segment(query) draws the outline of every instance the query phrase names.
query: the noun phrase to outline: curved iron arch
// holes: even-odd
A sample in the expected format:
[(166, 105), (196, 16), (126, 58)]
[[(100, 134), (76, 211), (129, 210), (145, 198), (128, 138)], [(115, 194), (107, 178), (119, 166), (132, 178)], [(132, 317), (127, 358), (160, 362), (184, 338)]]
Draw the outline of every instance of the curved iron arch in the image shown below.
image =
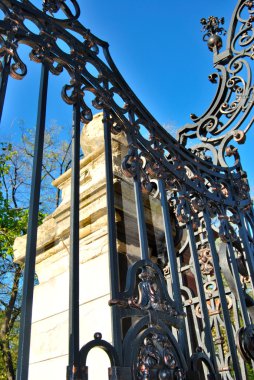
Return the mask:
[[(16, 0), (1, 0), (0, 7), (5, 16), (0, 22), (0, 34), (2, 35), (0, 52), (1, 56), (10, 58), (10, 62), (2, 69), (3, 73), (9, 70), (11, 76), (17, 79), (22, 79), (26, 74), (26, 65), (21, 60), (18, 54), (18, 44), (22, 43), (31, 46), (30, 58), (37, 63), (45, 63), (52, 74), (59, 75), (65, 69), (70, 75), (70, 83), (65, 85), (62, 92), (62, 96), (65, 102), (72, 105), (78, 98), (81, 109), (81, 118), (84, 123), (90, 122), (93, 116), (90, 105), (86, 104), (86, 93), (91, 93), (94, 98), (92, 102), (93, 107), (100, 110), (104, 108), (109, 110), (111, 127), (126, 133), (130, 148), (139, 150), (139, 155), (145, 157), (155, 177), (168, 178), (168, 184), (171, 177), (185, 184), (185, 193), (201, 192), (198, 188), (203, 188), (203, 195), (207, 201), (220, 202), (230, 205), (240, 201), (243, 208), (249, 203), (248, 199), (238, 198), (236, 199), (232, 191), (228, 197), (223, 197), (220, 188), (213, 190), (205, 188), (199, 179), (208, 175), (214, 178), (214, 182), (223, 179), (228, 182), (236, 171), (241, 175), (241, 167), (238, 161), (233, 168), (223, 168), (212, 163), (209, 158), (202, 159), (188, 150), (165, 131), (144, 106), (125, 82), (115, 65), (111, 57), (108, 44), (94, 35), (70, 14), (68, 19), (60, 20), (55, 17), (52, 24), (52, 15), (47, 14), (47, 9), (59, 11), (58, 7), (54, 8), (55, 2), (47, 2), (46, 11), (42, 12), (28, 1), (23, 3)], [(182, 142), (186, 134), (185, 131), (196, 129), (195, 135), (203, 130), (204, 118), (195, 126), (188, 126), (180, 133)], [(27, 19), (36, 19), (36, 25), (40, 30), (40, 34), (36, 34), (30, 31), (23, 22)], [(190, 162), (195, 169), (194, 178), (188, 178), (184, 165), (184, 161)], [(214, 130), (217, 118), (213, 113), (205, 118), (209, 123), (208, 129)], [(150, 135), (149, 141), (143, 135), (138, 120), (141, 120)], [(58, 39), (63, 40), (69, 47), (69, 52), (63, 51), (57, 44)], [(98, 73), (96, 76), (92, 75), (86, 67), (87, 62), (94, 67)], [(219, 149), (218, 155), (221, 156), (229, 137), (228, 133), (223, 141), (223, 148)], [(72, 35), (72, 31), (79, 34), (83, 42)], [(160, 167), (154, 170), (154, 161), (160, 162)], [(249, 105), (244, 113), (244, 119), (251, 109)], [(238, 174), (239, 184), (245, 181)], [(231, 138), (236, 131), (235, 127), (230, 133)], [(243, 2), (239, 1), (237, 7), (243, 6)], [(100, 57), (101, 53), (105, 57), (105, 63)], [(205, 150), (209, 148), (209, 144), (204, 146)], [(237, 108), (234, 114), (241, 112)], [(225, 79), (222, 86), (225, 87)], [(234, 155), (228, 150), (228, 154)], [(223, 89), (219, 92), (224, 94)], [(211, 141), (213, 147), (215, 142)]]
[(94, 339), (87, 343), (83, 346), (82, 347), (79, 352), (80, 358), (80, 362), (81, 366), (86, 366), (87, 358), (88, 355), (90, 351), (94, 348), (99, 348), (103, 350), (108, 356), (112, 367), (115, 366), (115, 367), (120, 365), (120, 361), (117, 353), (115, 349), (111, 344), (106, 341), (102, 339), (102, 337), (101, 333), (95, 333), (94, 335)]

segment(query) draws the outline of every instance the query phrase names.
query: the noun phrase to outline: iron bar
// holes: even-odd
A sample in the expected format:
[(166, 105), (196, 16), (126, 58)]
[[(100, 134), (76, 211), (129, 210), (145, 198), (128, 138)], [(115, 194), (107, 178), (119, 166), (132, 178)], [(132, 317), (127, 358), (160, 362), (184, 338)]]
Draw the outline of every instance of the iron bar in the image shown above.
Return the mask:
[(148, 245), (147, 232), (145, 218), (143, 202), (142, 195), (141, 186), (141, 182), (139, 168), (137, 168), (137, 170), (136, 174), (134, 178), (134, 191), (135, 195), (136, 207), (138, 226), (139, 239), (140, 243), (141, 253), (141, 259), (147, 259), (149, 258), (148, 251)]
[(247, 230), (249, 235), (252, 236), (253, 236), (254, 230), (254, 218), (253, 209), (251, 209), (249, 213), (247, 214), (249, 214), (247, 220), (248, 224), (247, 222)]
[(253, 291), (254, 289), (254, 253), (251, 249), (245, 227), (245, 222), (244, 217), (241, 211), (239, 213), (240, 218), (239, 233), (239, 234), (241, 238), (244, 249), (245, 254), (245, 258), (247, 262), (249, 271), (250, 279)]
[(76, 93), (76, 101), (73, 105), (72, 143), (71, 190), (71, 203), (70, 226), (70, 246), (69, 269), (69, 355), (68, 380), (73, 380), (78, 379), (79, 361), (79, 198), (80, 176), (80, 117), (81, 119), (80, 110), (80, 102), (79, 95)]
[(46, 111), (48, 80), (48, 69), (46, 65), (42, 63), (39, 94), (37, 120), (35, 139), (34, 153), (32, 177), (28, 224), (27, 241), (23, 287), (22, 305), (21, 314), (18, 360), (16, 380), (25, 380), (28, 378), (30, 346), (31, 330), (32, 312), (35, 266), (37, 235), (39, 205), (41, 181), (41, 177), (43, 153)]
[(11, 55), (5, 55), (4, 58), (3, 66), (0, 79), (0, 122), (1, 124), (2, 115), (4, 104), (6, 93), (6, 92), (8, 81), (10, 70)]
[[(138, 151), (136, 147), (136, 138), (131, 134), (126, 136), (129, 144), (133, 147), (135, 154), (134, 160), (136, 164), (136, 168), (134, 176), (133, 175), (135, 200), (137, 216), (138, 228), (139, 239), (141, 252), (141, 259), (149, 259), (148, 248), (148, 242), (146, 225), (145, 218), (143, 200), (141, 187), (140, 164), (139, 160)], [(129, 118), (132, 125), (135, 124), (135, 116), (133, 111), (129, 111)]]
[[(196, 307), (201, 307), (202, 320), (193, 305), (192, 288), (187, 291), (193, 316), (186, 322), (187, 336), (179, 335), (180, 344), (184, 347), (189, 338), (189, 352), (194, 345), (204, 343), (215, 368), (215, 378), (218, 374), (214, 345), (219, 344), (216, 354), (222, 358), (226, 378), (230, 376), (226, 361), (228, 357), (224, 351), (220, 315), (211, 318), (219, 342), (213, 340), (208, 304), (213, 308), (212, 315), (221, 313), (216, 307), (218, 291), (208, 300), (204, 287), (215, 274), (234, 367), (237, 380), (245, 377), (245, 372), (240, 370), (226, 297), (208, 209), (204, 213), (210, 248), (201, 259), (207, 260), (204, 264), (213, 268), (206, 271), (201, 269), (199, 245), (206, 249), (207, 242), (202, 233), (194, 232), (191, 218), (199, 218), (203, 205), (219, 203), (221, 207), (238, 207), (241, 219), (239, 232), (253, 288), (254, 274), (253, 237), (248, 234), (248, 216), (241, 208), (249, 209), (250, 199), (247, 194), (249, 190), (240, 163), (237, 148), (229, 144), (232, 138), (240, 144), (244, 142), (246, 133), (252, 124), (252, 120), (241, 130), (254, 105), (249, 98), (252, 93), (251, 67), (248, 61), (253, 52), (251, 28), (246, 28), (246, 22), (251, 23), (254, 2), (239, 0), (232, 18), (226, 52), (218, 53), (223, 41), (217, 34), (224, 30), (218, 25), (222, 20), (212, 16), (208, 20), (202, 19), (209, 47), (214, 43), (215, 60), (219, 72), (208, 76), (211, 82), (218, 82), (217, 94), (205, 115), (198, 117), (192, 114), (193, 124), (184, 126), (179, 132), (179, 142), (172, 138), (149, 113), (122, 78), (109, 53), (108, 44), (95, 36), (78, 21), (80, 13), (76, 0), (72, 0), (72, 9), (62, 1), (44, 1), (43, 12), (29, 1), (1, 0), (1, 7), (4, 17), (0, 24), (1, 46), (2, 54), (11, 53), (4, 57), (0, 83), (0, 120), (2, 116), (11, 60), (15, 61), (10, 70), (13, 78), (22, 79), (26, 74), (26, 66), (20, 58), (18, 52), (21, 43), (30, 47), (30, 59), (37, 62), (48, 62), (51, 72), (57, 76), (64, 68), (71, 76), (78, 72), (80, 76), (64, 87), (64, 100), (69, 104), (73, 104), (72, 172), (70, 245), (69, 342), (69, 353), (68, 380), (78, 379), (79, 357), (79, 186), (80, 120), (86, 121), (92, 120), (92, 111), (86, 103), (89, 99), (85, 94), (89, 93), (95, 95), (91, 105), (98, 109), (107, 108), (104, 112), (104, 126), (108, 216), (110, 280), (112, 298), (119, 298), (119, 269), (116, 242), (113, 176), (109, 108), (117, 129), (126, 133), (130, 150), (125, 161), (129, 176), (133, 176), (140, 246), (142, 259), (149, 259), (147, 229), (142, 191), (150, 176), (155, 177), (159, 182), (169, 264), (171, 268), (172, 292), (178, 307), (182, 311), (181, 291), (180, 284), (185, 283), (185, 275), (179, 275), (175, 254), (165, 186), (161, 179), (167, 177), (169, 183), (176, 184), (178, 189), (184, 189), (181, 195), (176, 192), (176, 211), (182, 200), (188, 200), (185, 211), (189, 220), (186, 224), (189, 245), (183, 246), (182, 263), (189, 259), (189, 246), (191, 255), (188, 267), (193, 269), (197, 290)], [(18, 369), (17, 380), (26, 380), (28, 376), (29, 348), (31, 329), (32, 309), (41, 171), (48, 79), (48, 68), (43, 65), (41, 79), (32, 183), (22, 310)], [(227, 246), (245, 325), (249, 324), (249, 318), (241, 285), (233, 243), (229, 242)], [(113, 320), (113, 339), (116, 349), (121, 353), (121, 320), (127, 311), (119, 311), (121, 307), (132, 308), (128, 305), (112, 306)], [(34, 21), (41, 33), (34, 35), (24, 26), (24, 20)], [(183, 146), (189, 138), (197, 138), (201, 140), (199, 144), (191, 147), (191, 152)], [(225, 156), (235, 156), (234, 168), (226, 168)], [(63, 40), (71, 49), (71, 54), (67, 54), (56, 41)], [(138, 305), (140, 310), (131, 311), (131, 315), (144, 316), (147, 311)], [(232, 70), (232, 65), (241, 56), (242, 66)], [(191, 341), (193, 329), (199, 329), (195, 343)], [(57, 12), (62, 10), (67, 19), (59, 21)], [(240, 317), (235, 306), (234, 311), (237, 328)], [(98, 75), (90, 74), (87, 63), (95, 69)], [(164, 329), (167, 338), (171, 338), (171, 330)], [(84, 42), (74, 37), (76, 33), (83, 36)], [(233, 94), (238, 94), (233, 106), (231, 99)], [(246, 33), (242, 39), (239, 33), (243, 28)], [(134, 317), (128, 317), (132, 326), (129, 330), (133, 328)], [(144, 137), (144, 128), (148, 132), (149, 140)], [(241, 17), (241, 11), (248, 16), (246, 20)], [(204, 369), (204, 378), (209, 370), (207, 365)], [(68, 93), (74, 87), (74, 92), (69, 98)], [(133, 306), (136, 300), (135, 294), (131, 301)], [(136, 369), (137, 357), (132, 364)], [(183, 223), (187, 220), (178, 214)], [(214, 165), (210, 160), (212, 153)], [(200, 241), (196, 241), (199, 233)], [(137, 333), (140, 338), (141, 329)], [(235, 81), (235, 71), (238, 75)]]
[[(177, 310), (183, 315), (183, 304), (180, 286), (178, 268), (176, 259), (176, 255), (173, 238), (169, 212), (168, 203), (166, 194), (165, 185), (162, 179), (158, 180), (159, 187), (161, 203), (165, 234), (167, 253), (170, 266), (170, 270), (172, 285), (173, 295), (173, 299), (177, 307)], [(186, 326), (184, 323), (184, 328), (179, 330), (179, 342), (183, 350), (186, 360), (191, 353), (187, 351), (189, 347), (188, 347), (186, 331)]]
[[(188, 349), (191, 355), (192, 351), (192, 348), (193, 338), (191, 335), (191, 328), (188, 317), (188, 308), (192, 309), (191, 310), (191, 314), (193, 315), (193, 321), (195, 326), (198, 326), (196, 322), (196, 316), (194, 310), (194, 306), (192, 302), (191, 304), (187, 305), (185, 305), (185, 310), (187, 313), (185, 320), (185, 328), (187, 340), (188, 348)], [(184, 289), (182, 273), (180, 271), (179, 276), (179, 278), (180, 288)], [(181, 265), (181, 262), (179, 256), (177, 259), (177, 264), (179, 267), (180, 269)], [(197, 332), (200, 330), (195, 328), (196, 332)], [(197, 336), (198, 339), (201, 337)], [(201, 343), (198, 344), (201, 346)], [(184, 296), (184, 300), (186, 299)]]
[[(111, 299), (117, 299), (119, 294), (119, 271), (118, 254), (116, 244), (115, 214), (114, 191), (113, 177), (112, 156), (112, 150), (110, 125), (108, 124), (109, 116), (108, 111), (104, 109), (103, 114), (104, 135), (105, 151), (105, 160), (106, 182), (107, 205), (108, 227), (108, 235), (109, 257), (110, 279), (110, 285)], [(111, 307), (112, 319), (112, 324), (113, 344), (118, 354), (118, 356), (122, 361), (121, 325), (119, 311), (118, 306), (114, 305)]]
[(240, 303), (241, 312), (245, 327), (246, 326), (250, 324), (249, 314), (248, 316), (248, 314), (245, 299), (242, 288), (241, 279), (240, 281), (239, 273), (235, 256), (235, 255), (231, 240), (227, 244), (230, 259), (233, 273), (233, 275), (236, 285), (236, 291), (239, 303)]
[(211, 226), (211, 221), (209, 216), (207, 210), (203, 210), (203, 214), (207, 231), (209, 244), (211, 249), (211, 252), (213, 260), (214, 270), (218, 288), (224, 321), (227, 333), (228, 344), (230, 349), (233, 367), (235, 374), (237, 380), (241, 380), (242, 376), (241, 371), (239, 366), (239, 362), (237, 354), (235, 340), (232, 329), (232, 324), (230, 319), (224, 287), (220, 270), (219, 260), (216, 248), (214, 239), (214, 235)]
[(206, 299), (200, 267), (196, 245), (194, 233), (191, 219), (186, 224), (188, 235), (190, 246), (191, 256), (193, 261), (194, 267), (194, 273), (195, 281), (197, 285), (197, 289), (198, 297), (200, 301), (200, 306), (203, 318), (204, 325), (205, 343), (205, 347), (207, 351), (210, 354), (210, 358), (214, 366), (216, 374), (218, 370), (216, 358), (214, 347), (214, 344), (212, 336), (209, 315), (207, 307)]
[[(217, 318), (215, 318), (214, 321), (215, 338), (215, 340), (218, 336), (220, 340), (220, 344), (218, 344), (217, 349), (217, 354), (221, 361), (220, 364), (219, 364), (221, 367), (221, 362), (225, 365), (224, 366), (226, 365), (224, 349), (223, 348), (221, 337), (222, 336), (221, 329), (222, 328), (221, 324), (221, 320), (220, 320)], [(213, 309), (216, 308), (215, 300), (213, 299), (212, 298), (211, 303)]]

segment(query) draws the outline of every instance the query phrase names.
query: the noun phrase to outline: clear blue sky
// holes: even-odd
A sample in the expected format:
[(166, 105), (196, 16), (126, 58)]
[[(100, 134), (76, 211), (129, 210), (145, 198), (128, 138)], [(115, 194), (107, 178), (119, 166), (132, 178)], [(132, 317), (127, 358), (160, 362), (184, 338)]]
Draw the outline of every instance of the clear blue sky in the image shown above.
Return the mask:
[[(81, 12), (80, 21), (96, 35), (109, 42), (111, 54), (118, 68), (130, 86), (149, 110), (162, 125), (169, 125), (175, 130), (185, 124), (190, 122), (189, 113), (201, 115), (212, 101), (217, 85), (212, 85), (207, 79), (208, 75), (214, 71), (212, 64), (212, 54), (202, 40), (200, 19), (212, 15), (225, 18), (225, 28), (227, 29), (236, 0), (214, 0), (210, 2), (198, 0), (183, 0), (179, 1), (161, 0), (131, 0), (125, 1), (109, 0), (80, 0)], [(28, 67), (30, 75), (25, 79), (19, 82), (11, 79), (5, 111), (2, 124), (4, 128), (1, 140), (9, 134), (14, 132), (18, 124), (22, 121), (26, 127), (34, 126), (36, 112), (37, 86), (36, 81), (39, 74), (39, 65), (33, 63)], [(48, 123), (55, 120), (69, 130), (71, 123), (70, 107), (57, 100), (64, 80), (63, 76), (59, 78), (51, 78), (52, 85), (49, 100)], [(243, 165), (248, 172), (252, 187), (254, 187), (252, 168), (250, 157), (254, 131), (249, 131), (246, 146), (240, 147)], [(39, 4), (39, 0), (33, 2)], [(28, 53), (23, 51), (24, 56)], [(25, 105), (23, 98), (27, 101)]]

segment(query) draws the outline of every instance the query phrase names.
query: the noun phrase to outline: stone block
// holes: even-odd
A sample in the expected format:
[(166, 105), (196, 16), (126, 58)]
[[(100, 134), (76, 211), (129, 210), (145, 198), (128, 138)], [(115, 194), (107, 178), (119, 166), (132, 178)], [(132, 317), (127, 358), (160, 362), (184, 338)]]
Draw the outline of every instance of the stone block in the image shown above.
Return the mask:
[(64, 356), (55, 357), (51, 359), (47, 360), (47, 362), (41, 361), (42, 362), (31, 363), (29, 367), (29, 380), (46, 380), (44, 379), (51, 380), (66, 379), (66, 370), (68, 363), (68, 356), (66, 355), (62, 355)]
[[(57, 275), (51, 273), (50, 278), (35, 287), (34, 292), (34, 305), (37, 305), (33, 310), (33, 323), (41, 321), (51, 316), (57, 315), (68, 310), (69, 290), (69, 276), (68, 269), (62, 273)], [(103, 254), (85, 263), (80, 265), (80, 306), (93, 300), (98, 299), (108, 294), (109, 294), (109, 276), (108, 255)], [(48, 265), (44, 262), (43, 268), (47, 274), (50, 270), (52, 273), (52, 266), (50, 262)]]
[[(32, 364), (49, 361), (68, 354), (68, 311), (64, 311), (33, 323), (32, 327), (31, 346), (30, 363)], [(80, 346), (82, 346), (89, 341), (92, 340), (95, 332), (101, 332), (104, 339), (110, 342), (112, 341), (111, 324), (111, 309), (108, 305), (109, 295), (98, 298), (90, 302), (80, 305)], [(48, 380), (54, 380), (57, 378), (48, 378)], [(37, 378), (30, 378), (30, 380), (37, 380)]]

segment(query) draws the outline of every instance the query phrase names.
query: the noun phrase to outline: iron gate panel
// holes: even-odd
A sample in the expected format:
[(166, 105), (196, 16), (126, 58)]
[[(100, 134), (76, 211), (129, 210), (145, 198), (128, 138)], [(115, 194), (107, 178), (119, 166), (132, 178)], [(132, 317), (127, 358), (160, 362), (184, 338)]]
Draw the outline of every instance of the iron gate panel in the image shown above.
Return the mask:
[[(21, 42), (31, 47), (30, 59), (42, 67), (29, 221), (17, 379), (24, 380), (28, 377), (31, 319), (35, 265), (37, 224), (48, 79), (48, 74), (59, 75), (65, 69), (71, 80), (62, 90), (62, 99), (73, 107), (71, 226), (69, 329), (69, 365), (67, 371), (67, 379), (87, 379), (86, 356), (90, 349), (97, 346), (105, 350), (111, 358), (111, 369), (109, 375), (110, 379), (189, 379), (247, 379), (246, 363), (254, 361), (253, 342), (253, 281), (253, 213), (247, 176), (242, 168), (238, 151), (230, 142), (243, 143), (248, 130), (252, 125), (253, 85), (251, 79), (251, 61), (253, 57), (253, 1), (238, 1), (230, 24), (226, 49), (221, 53), (224, 20), (213, 17), (201, 20), (205, 33), (204, 39), (214, 54), (214, 64), (217, 72), (209, 77), (211, 82), (218, 82), (218, 89), (213, 103), (202, 117), (192, 116), (194, 123), (183, 127), (179, 132), (179, 142), (167, 133), (151, 115), (127, 85), (115, 65), (109, 53), (108, 44), (95, 36), (78, 21), (80, 10), (76, 0), (71, 1), (74, 7), (74, 14), (64, 1), (44, 1), (42, 10), (38, 9), (27, 0), (0, 0), (0, 8), (5, 16), (0, 22), (1, 87), (0, 96), (0, 116), (2, 112), (9, 74), (16, 79), (22, 79), (27, 73), (26, 65), (19, 56), (18, 47)], [(107, 188), (111, 297), (110, 303), (114, 328), (112, 346), (96, 334), (94, 340), (79, 350), (79, 230), (79, 175), (80, 123), (88, 123), (93, 117), (91, 106), (84, 101), (87, 92), (93, 95), (92, 107), (103, 111)], [(113, 177), (111, 135), (125, 134), (128, 150), (122, 162), (122, 173), (131, 181), (134, 190), (140, 250), (140, 259), (126, 269), (126, 283), (124, 289), (120, 289), (121, 265), (116, 244), (117, 230), (115, 219), (115, 206), (116, 184)], [(151, 260), (149, 248), (150, 244), (144, 204), (149, 197), (154, 197), (160, 203), (163, 221), (162, 251), (155, 253), (156, 262)], [(41, 31), (38, 35), (31, 33), (25, 25), (24, 20), (32, 20)], [(60, 37), (70, 48), (69, 54), (61, 50), (55, 41)], [(191, 138), (198, 138), (200, 143), (188, 149), (184, 146)], [(235, 157), (234, 167), (227, 167), (225, 156)], [(86, 67), (87, 62), (95, 68), (99, 75), (93, 76)], [(83, 39), (82, 43), (69, 32), (77, 32)], [(65, 20), (57, 19), (60, 9), (66, 16)], [(131, 322), (128, 328), (122, 328), (125, 319)], [(143, 128), (150, 134), (149, 140), (143, 133)], [(121, 98), (122, 106), (115, 100)], [(242, 16), (244, 12), (248, 14), (247, 19)], [(100, 58), (102, 53), (106, 61)]]

